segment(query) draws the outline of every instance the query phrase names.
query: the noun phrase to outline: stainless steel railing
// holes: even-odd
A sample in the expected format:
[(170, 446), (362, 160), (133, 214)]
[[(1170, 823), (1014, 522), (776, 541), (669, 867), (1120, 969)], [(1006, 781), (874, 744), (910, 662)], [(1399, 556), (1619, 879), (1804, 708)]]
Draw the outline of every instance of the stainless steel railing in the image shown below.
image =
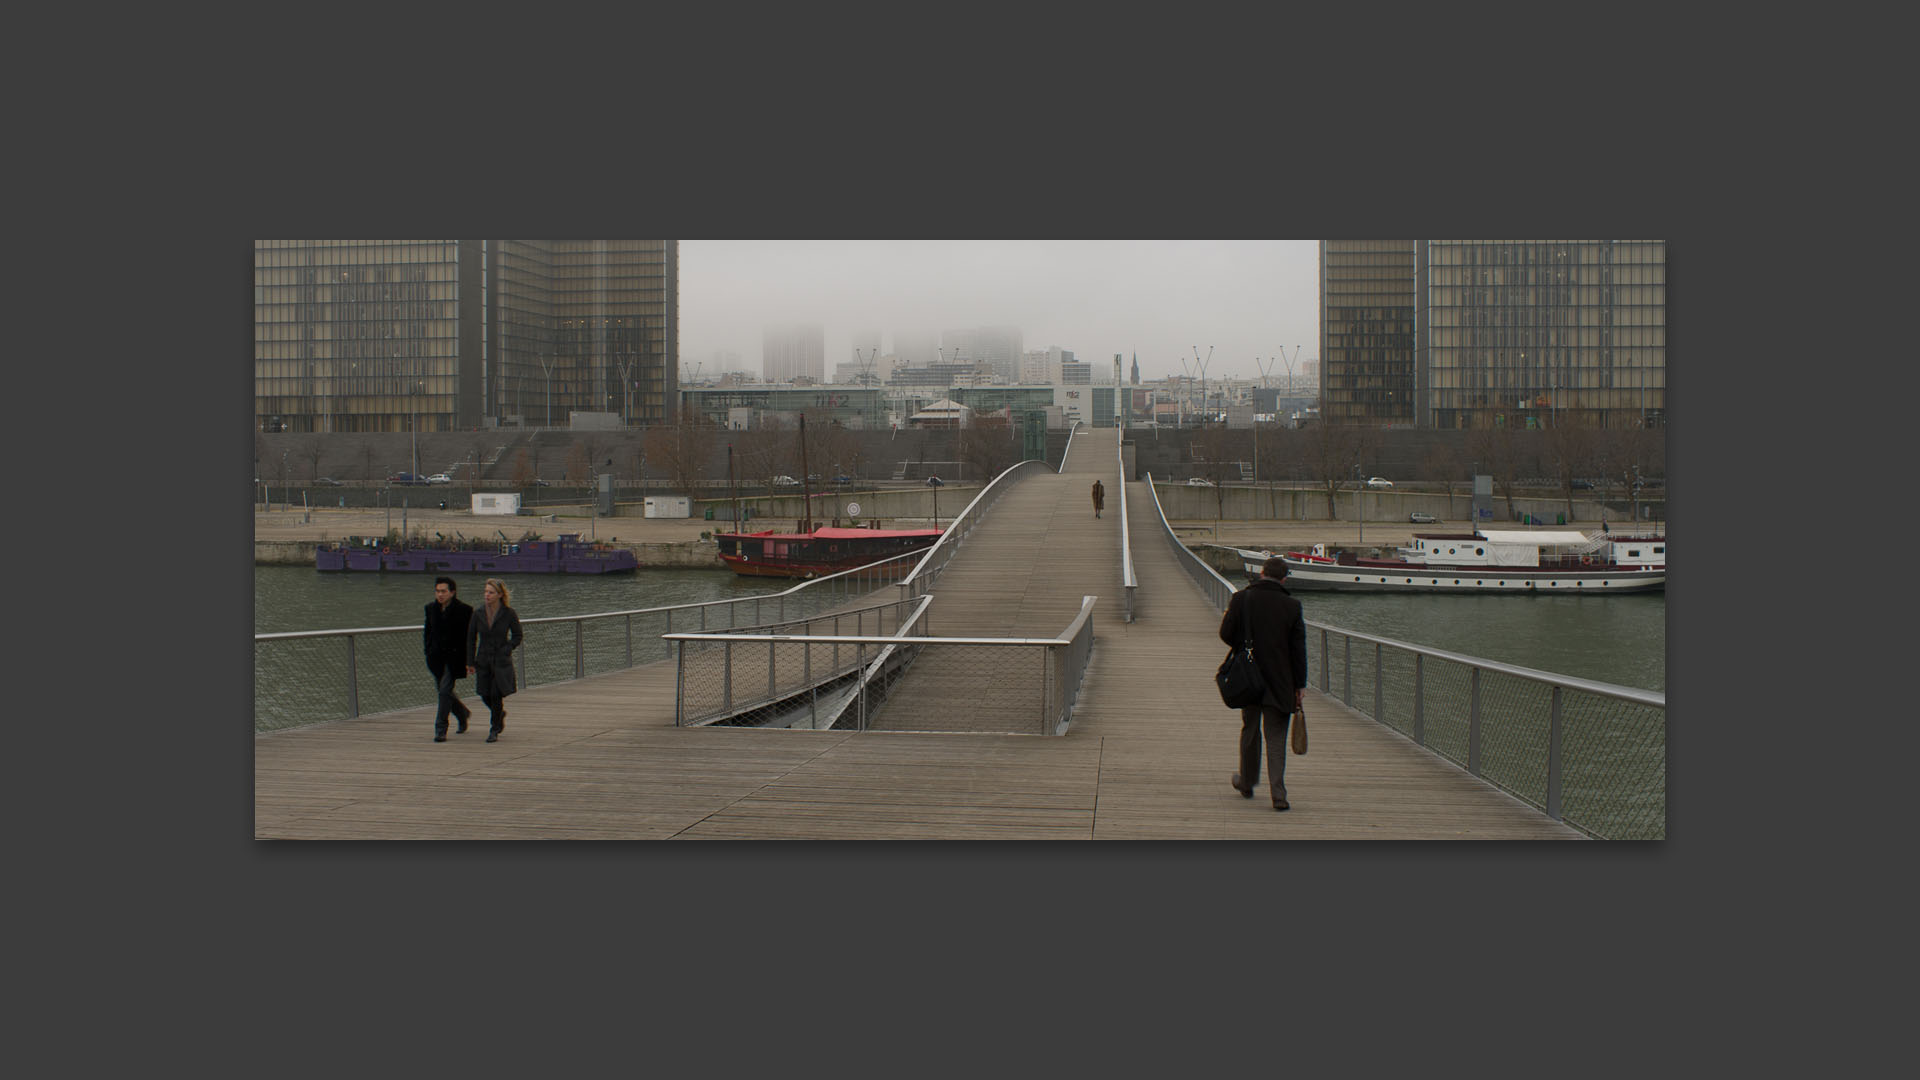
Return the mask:
[[(1356, 632), (1306, 619), (1319, 644), (1318, 688), (1359, 712), (1404, 735), (1453, 764), (1587, 834), (1606, 839), (1659, 839), (1665, 836), (1665, 694), (1556, 674)], [(1211, 603), (1222, 612), (1236, 590), (1225, 578), (1179, 542), (1155, 495), (1162, 526), (1184, 568)], [(1353, 662), (1354, 642), (1373, 647), (1372, 667)]]
[[(869, 595), (896, 596), (888, 590), (924, 553), (911, 553), (802, 582), (779, 592), (733, 599), (579, 615), (523, 618), (524, 644), (515, 654), (516, 674), (522, 687), (550, 684), (669, 659), (674, 653), (660, 635), (684, 630), (718, 630), (757, 625), (818, 613)], [(431, 704), (435, 693), (421, 655), (419, 624), (412, 625), (255, 634), (255, 732), (263, 732)]]
[(1124, 442), (1117, 444), (1117, 468), (1121, 530), (1121, 577), (1124, 621), (1130, 623), (1134, 621), (1134, 604), (1137, 587), (1130, 542), (1130, 520), (1128, 515), (1127, 482), (1125, 471)]
[(979, 491), (966, 507), (953, 520), (940, 539), (922, 555), (901, 584), (907, 595), (922, 595), (931, 589), (933, 583), (972, 531), (984, 518), (986, 512), (1017, 484), (1042, 471), (1053, 472), (1053, 468), (1040, 461), (1016, 462)]
[[(668, 635), (684, 653), (676, 686), (676, 722), (687, 725), (723, 723), (741, 726), (847, 730), (950, 731), (1064, 734), (1069, 727), (1092, 646), (1094, 596), (1085, 596), (1077, 617), (1055, 638), (935, 637), (926, 632), (928, 596), (900, 603), (893, 632), (868, 634), (816, 633), (826, 617), (810, 620), (802, 634), (780, 627), (768, 631)], [(914, 678), (907, 697), (898, 689), (910, 671)]]

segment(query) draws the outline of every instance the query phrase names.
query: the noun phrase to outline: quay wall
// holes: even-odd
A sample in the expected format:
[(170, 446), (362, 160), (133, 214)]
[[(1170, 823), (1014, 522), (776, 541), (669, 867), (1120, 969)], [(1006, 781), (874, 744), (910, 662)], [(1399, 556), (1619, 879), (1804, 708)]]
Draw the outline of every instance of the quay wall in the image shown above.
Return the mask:
[[(642, 568), (725, 569), (718, 557), (718, 546), (713, 540), (708, 539), (682, 542), (610, 542), (608, 546), (632, 551)], [(314, 567), (318, 541), (275, 541), (255, 540), (255, 566), (276, 565)]]

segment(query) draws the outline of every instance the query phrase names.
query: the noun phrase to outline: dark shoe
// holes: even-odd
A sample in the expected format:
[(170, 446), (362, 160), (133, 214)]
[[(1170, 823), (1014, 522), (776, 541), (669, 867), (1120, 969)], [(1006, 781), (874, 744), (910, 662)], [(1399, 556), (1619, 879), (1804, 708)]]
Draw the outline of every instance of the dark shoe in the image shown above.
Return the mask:
[(1244, 781), (1240, 773), (1236, 772), (1230, 775), (1230, 785), (1245, 798), (1251, 799), (1254, 793), (1252, 787)]
[(1276, 811), (1285, 811), (1289, 809), (1290, 805), (1286, 799), (1283, 798), (1273, 801), (1273, 809)]
[(434, 737), (433, 741), (438, 742), (445, 742), (447, 738), (444, 733), (437, 733)]
[(498, 736), (498, 732), (490, 732), (485, 741), (489, 743), (497, 741)]
[(467, 720), (463, 718), (459, 720), (456, 732), (463, 734), (467, 732), (468, 728)]

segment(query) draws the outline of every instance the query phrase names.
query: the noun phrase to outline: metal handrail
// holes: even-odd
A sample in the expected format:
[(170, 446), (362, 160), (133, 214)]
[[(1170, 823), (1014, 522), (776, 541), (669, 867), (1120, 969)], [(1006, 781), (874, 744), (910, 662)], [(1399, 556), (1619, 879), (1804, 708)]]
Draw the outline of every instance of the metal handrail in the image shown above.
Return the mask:
[[(1341, 636), (1345, 647), (1340, 663), (1344, 681), (1338, 696), (1347, 706), (1390, 729), (1399, 730), (1387, 709), (1387, 650), (1412, 658), (1413, 672), (1410, 690), (1411, 712), (1406, 735), (1442, 760), (1500, 788), (1556, 819), (1597, 837), (1664, 836), (1664, 693), (1579, 678), (1344, 629), (1312, 620), (1303, 620), (1320, 638), (1319, 690), (1332, 696), (1333, 636)], [(1657, 791), (1651, 782), (1622, 790), (1601, 786), (1600, 796), (1659, 804), (1658, 829), (1649, 829), (1643, 821), (1620, 821), (1581, 811), (1568, 815), (1563, 804), (1568, 764), (1563, 748), (1566, 694), (1571, 693), (1660, 712), (1659, 737), (1659, 768), (1647, 763), (1654, 751), (1648, 747), (1637, 748), (1637, 772), (1659, 777)], [(1486, 710), (1482, 692), (1483, 676), (1500, 676), (1547, 689), (1549, 696), (1543, 777), (1535, 771), (1497, 769), (1489, 776), (1484, 750), (1489, 732), (1482, 731)], [(1464, 763), (1429, 744), (1426, 720), (1427, 698), (1427, 661), (1464, 668), (1471, 693), (1467, 704)], [(1155, 505), (1165, 532), (1181, 562), (1204, 595), (1223, 611), (1236, 590), (1225, 578), (1186, 547), (1173, 532), (1155, 493)], [(1354, 641), (1374, 645), (1372, 703), (1354, 701), (1352, 652)], [(1530, 718), (1521, 716), (1506, 726), (1523, 729)]]
[[(981, 489), (963, 510), (955, 516), (941, 537), (920, 556), (920, 562), (898, 583), (904, 587), (925, 587), (953, 553), (949, 543), (955, 548), (978, 522), (977, 518), (1015, 484), (1038, 469), (1053, 470), (1042, 461), (1028, 460), (1010, 466)], [(967, 526), (961, 528), (963, 520)]]
[(1130, 524), (1127, 507), (1124, 443), (1117, 444), (1117, 464), (1122, 546), (1121, 578), (1123, 602), (1123, 620), (1129, 624), (1134, 621), (1134, 607), (1137, 585), (1130, 544)]
[(1066, 464), (1072, 448), (1075, 438), (1082, 428), (1086, 426), (1084, 421), (1076, 421), (1069, 429), (1068, 439), (1063, 451), (1061, 463), (1055, 471), (1059, 473), (1064, 473)]

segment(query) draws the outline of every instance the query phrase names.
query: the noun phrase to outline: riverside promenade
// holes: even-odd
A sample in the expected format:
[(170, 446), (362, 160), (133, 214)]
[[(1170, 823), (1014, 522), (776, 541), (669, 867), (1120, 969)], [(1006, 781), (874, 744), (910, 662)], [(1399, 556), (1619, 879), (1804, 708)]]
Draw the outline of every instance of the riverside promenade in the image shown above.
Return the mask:
[[(1216, 635), (1220, 614), (1186, 575), (1159, 523), (1147, 483), (1125, 485), (1137, 587), (1134, 623), (1122, 618), (1118, 431), (1103, 429), (1076, 435), (1062, 472), (1031, 477), (1008, 492), (967, 539), (933, 588), (932, 624), (939, 636), (1053, 636), (1073, 620), (1085, 595), (1095, 595), (1093, 647), (1069, 731), (1061, 736), (956, 730), (802, 731), (674, 727), (674, 667), (669, 661), (527, 690), (511, 697), (502, 740), (487, 745), (482, 707), (468, 733), (431, 742), (432, 707), (361, 717), (255, 737), (255, 837), (309, 839), (1578, 839), (1583, 836), (1310, 687), (1305, 697), (1312, 747), (1286, 767), (1291, 811), (1275, 813), (1261, 791), (1244, 800), (1226, 782), (1237, 765), (1238, 714), (1220, 707), (1211, 676), (1224, 650)], [(1095, 520), (1088, 492), (1095, 478), (1108, 488), (1105, 513)]]

